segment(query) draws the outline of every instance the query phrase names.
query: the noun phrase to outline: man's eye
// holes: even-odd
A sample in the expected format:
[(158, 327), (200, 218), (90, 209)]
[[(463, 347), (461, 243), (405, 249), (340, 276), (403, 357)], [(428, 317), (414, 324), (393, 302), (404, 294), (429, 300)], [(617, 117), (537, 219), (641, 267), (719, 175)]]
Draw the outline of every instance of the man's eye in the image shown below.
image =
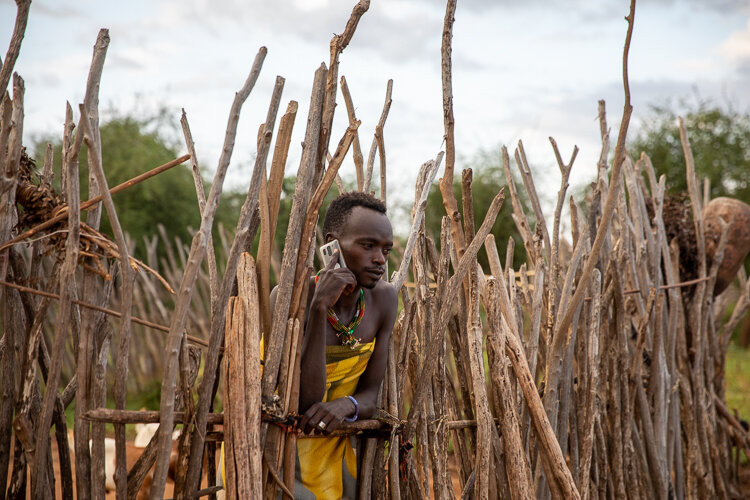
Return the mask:
[(388, 256), (391, 252), (392, 249), (388, 248), (387, 248), (383, 250), (383, 254), (386, 256)]

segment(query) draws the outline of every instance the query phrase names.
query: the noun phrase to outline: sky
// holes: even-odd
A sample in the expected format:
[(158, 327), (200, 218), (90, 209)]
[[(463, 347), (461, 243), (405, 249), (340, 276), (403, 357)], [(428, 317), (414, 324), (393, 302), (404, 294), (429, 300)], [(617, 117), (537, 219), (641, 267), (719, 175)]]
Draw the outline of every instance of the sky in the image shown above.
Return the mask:
[[(117, 114), (148, 116), (163, 108), (176, 124), (184, 107), (190, 123), (201, 166), (211, 172), (217, 164), (233, 95), (243, 85), (259, 47), (269, 48), (257, 85), (243, 108), (227, 186), (240, 189), (249, 183), (258, 126), (264, 121), (276, 75), (286, 78), (279, 118), (290, 99), (300, 102), (286, 174), (294, 175), (298, 166), (314, 71), (329, 60), (329, 43), (333, 34), (343, 32), (355, 0), (132, 0), (125, 2), (34, 0), (16, 70), (26, 81), (24, 135), (26, 145), (44, 136), (61, 137), (66, 100), (75, 108), (82, 101), (94, 43), (100, 28), (108, 28), (111, 40), (101, 82), (100, 103), (103, 118)], [(623, 108), (622, 55), (629, 2), (622, 0), (526, 0), (458, 0), (453, 37), (453, 91), (458, 168), (479, 151), (506, 145), (512, 152), (521, 139), (543, 197), (553, 201), (559, 185), (559, 173), (548, 137), (554, 137), (566, 162), (576, 144), (580, 149), (572, 174), (572, 185), (592, 181), (601, 146), (596, 102), (604, 98), (614, 143)], [(392, 103), (384, 131), (390, 206), (411, 203), (418, 167), (444, 148), (443, 134), (440, 50), (445, 3), (437, 0), (372, 0), (348, 48), (341, 54), (339, 74), (346, 77), (361, 125), (358, 132), (366, 158), (382, 108), (388, 79), (394, 79)], [(649, 116), (650, 106), (704, 98), (739, 111), (750, 111), (750, 2), (738, 0), (643, 0), (638, 2), (629, 61), (629, 76), (633, 113), (631, 131)], [(14, 26), (15, 2), (0, 0), (0, 50), (5, 51)], [(331, 142), (334, 148), (348, 124), (343, 100), (340, 94)], [(354, 179), (354, 164), (348, 160), (341, 169), (344, 179)]]

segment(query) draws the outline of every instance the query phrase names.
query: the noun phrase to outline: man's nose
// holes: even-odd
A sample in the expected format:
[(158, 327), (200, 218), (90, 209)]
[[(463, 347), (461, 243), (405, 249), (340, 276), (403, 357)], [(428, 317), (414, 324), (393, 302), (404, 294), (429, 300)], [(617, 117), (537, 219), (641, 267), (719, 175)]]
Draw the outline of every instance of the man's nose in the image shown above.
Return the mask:
[(383, 253), (379, 248), (378, 250), (374, 252), (373, 262), (377, 263), (379, 265), (384, 265), (386, 261), (385, 255)]

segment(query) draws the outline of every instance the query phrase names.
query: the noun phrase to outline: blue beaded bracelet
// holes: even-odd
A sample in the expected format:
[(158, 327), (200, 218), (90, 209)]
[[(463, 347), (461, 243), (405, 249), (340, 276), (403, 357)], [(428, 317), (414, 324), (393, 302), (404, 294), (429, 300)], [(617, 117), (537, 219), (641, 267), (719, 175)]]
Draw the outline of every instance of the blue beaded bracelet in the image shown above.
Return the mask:
[(355, 408), (355, 412), (353, 417), (347, 417), (343, 419), (347, 422), (353, 422), (357, 420), (359, 411), (358, 404), (357, 400), (352, 396), (347, 395), (346, 398), (347, 398), (354, 404)]

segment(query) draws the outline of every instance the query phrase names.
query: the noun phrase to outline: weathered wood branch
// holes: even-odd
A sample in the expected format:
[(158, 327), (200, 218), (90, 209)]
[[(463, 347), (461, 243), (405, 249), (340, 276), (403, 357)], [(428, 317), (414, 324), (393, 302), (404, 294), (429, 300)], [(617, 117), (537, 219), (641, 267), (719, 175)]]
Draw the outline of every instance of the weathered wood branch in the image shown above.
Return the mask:
[(318, 182), (323, 173), (332, 131), (332, 126), (336, 103), (339, 61), (340, 55), (350, 42), (355, 32), (360, 19), (369, 8), (370, 0), (360, 0), (354, 7), (342, 34), (333, 36), (330, 43), (330, 61), (326, 80), (321, 119), (320, 139), (317, 145), (317, 159), (314, 183)]
[[(504, 200), (504, 193), (502, 189), (494, 198), (488, 210), (484, 220), (479, 230), (461, 258), (455, 272), (446, 283), (440, 298), (441, 307), (439, 316), (432, 326), (432, 339), (444, 334), (452, 311), (452, 303), (470, 267), (475, 264), (474, 260), (479, 249), (482, 245), (485, 237), (489, 234)], [(426, 361), (414, 391), (412, 406), (412, 412), (409, 416), (406, 433), (407, 437), (412, 435), (416, 426), (416, 417), (419, 413), (419, 409), (427, 393), (426, 389), (438, 360), (435, 352), (430, 352), (437, 348), (437, 342), (430, 345), (426, 357)], [(442, 251), (447, 252), (448, 248)]]
[[(198, 162), (195, 146), (185, 110), (183, 108), (180, 122), (187, 149), (190, 157), (193, 177), (195, 187), (201, 216), (205, 210), (206, 200), (206, 196), (202, 176)], [(211, 298), (211, 311), (215, 306), (215, 300), (218, 296), (218, 292), (219, 282), (215, 252), (212, 238), (207, 243), (207, 258)]]
[[(68, 170), (68, 201), (71, 208), (68, 217), (68, 224), (69, 230), (66, 242), (66, 254), (60, 273), (60, 302), (57, 319), (55, 326), (51, 360), (41, 414), (38, 420), (35, 438), (36, 452), (32, 469), (38, 480), (43, 476), (42, 468), (46, 466), (49, 450), (49, 430), (60, 378), (63, 351), (70, 320), (72, 305), (71, 300), (75, 293), (75, 274), (78, 263), (80, 229), (78, 167), (77, 160), (83, 137), (82, 128), (79, 124), (79, 131), (77, 135)], [(46, 492), (42, 488), (40, 481), (32, 481), (32, 497), (39, 498), (46, 496)]]
[(381, 200), (385, 189), (382, 183), (385, 167), (385, 155), (383, 139), (383, 130), (390, 108), (392, 101), (391, 95), (392, 93), (393, 80), (389, 79), (387, 84), (385, 100), (379, 121), (376, 127), (375, 132), (369, 153), (364, 176), (362, 191), (366, 192), (370, 192), (370, 187), (374, 165), (376, 150), (379, 150), (381, 173)]
[(17, 12), (13, 31), (4, 60), (0, 64), (0, 94), (4, 94), (7, 88), (17, 59), (20, 52), (22, 41), (24, 37), (29, 15), (31, 0), (16, 0)]
[[(352, 143), (353, 159), (356, 173), (357, 191), (364, 191), (364, 160), (359, 139), (358, 133), (354, 138)], [(353, 125), (357, 120), (353, 102), (351, 96), (345, 77), (342, 74), (340, 82), (340, 87), (345, 103), (349, 120), (349, 126)]]
[(321, 65), (315, 74), (308, 117), (308, 123), (302, 155), (300, 162), (285, 243), (276, 302), (272, 317), (270, 334), (264, 336), (265, 347), (262, 391), (263, 397), (271, 397), (276, 387), (287, 322), (291, 301), (303, 223), (317, 156), (317, 146), (320, 136), (320, 124), (325, 88), (325, 81), (327, 73), (325, 66)]
[(452, 188), (455, 164), (455, 142), (452, 87), (452, 33), (457, 0), (447, 0), (442, 37), (441, 56), (442, 91), (443, 95), (443, 119), (444, 123), (446, 151), (444, 176), (440, 179), (440, 188), (446, 213), (451, 219), (452, 236), (459, 256), (463, 253), (465, 242), (460, 221), (461, 217)]
[[(84, 141), (87, 146), (93, 172), (101, 189), (104, 204), (117, 244), (120, 256), (120, 271), (122, 276), (121, 295), (121, 305), (120, 340), (115, 368), (116, 373), (114, 390), (115, 404), (118, 409), (125, 409), (128, 369), (128, 358), (131, 328), (131, 308), (133, 295), (134, 273), (130, 265), (129, 253), (125, 238), (108, 185), (101, 161), (101, 153), (98, 142), (93, 139), (99, 134), (98, 126), (95, 130), (90, 121), (88, 112), (85, 105), (81, 105), (80, 110), (85, 134)], [(127, 476), (125, 438), (125, 427), (121, 425), (115, 425), (116, 453), (116, 464), (115, 478), (117, 495), (123, 499), (127, 494)]]
[(398, 271), (391, 278), (391, 284), (399, 291), (406, 278), (417, 238), (422, 226), (430, 188), (440, 167), (444, 155), (441, 151), (434, 160), (431, 160), (422, 165), (416, 182), (415, 201), (412, 211), (412, 224)]

